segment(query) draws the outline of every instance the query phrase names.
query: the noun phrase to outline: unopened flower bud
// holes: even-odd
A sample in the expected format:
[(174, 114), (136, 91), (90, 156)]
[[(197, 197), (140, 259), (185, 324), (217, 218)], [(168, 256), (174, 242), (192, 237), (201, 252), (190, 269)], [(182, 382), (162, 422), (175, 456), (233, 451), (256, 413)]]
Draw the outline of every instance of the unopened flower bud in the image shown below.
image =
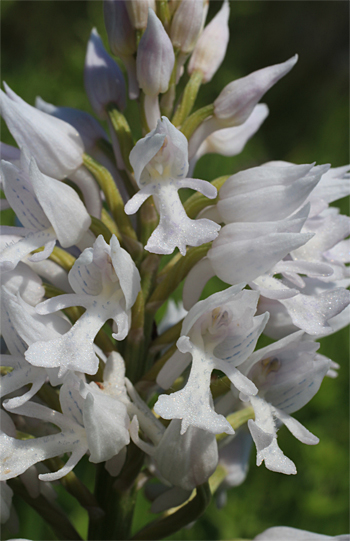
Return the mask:
[(208, 25), (204, 29), (197, 42), (189, 62), (188, 71), (190, 75), (196, 70), (202, 72), (204, 83), (209, 82), (220, 66), (224, 58), (229, 38), (229, 29), (228, 25), (229, 11), (229, 5), (227, 0), (225, 0), (220, 10)]
[(4, 83), (6, 94), (0, 90), (0, 113), (19, 147), (25, 147), (36, 160), (41, 172), (49, 176), (60, 180), (72, 174), (82, 163), (82, 158), (84, 147), (82, 140), (75, 128), (66, 122), (38, 110), (25, 102)]
[(195, 45), (202, 27), (203, 15), (203, 0), (182, 0), (182, 1), (173, 18), (170, 31), (170, 35), (174, 48), (178, 49), (183, 53), (190, 53), (193, 49)]
[(40, 110), (66, 122), (75, 128), (83, 141), (85, 152), (91, 154), (97, 143), (100, 139), (104, 139), (108, 141), (108, 136), (96, 119), (88, 113), (71, 107), (58, 107), (46, 102), (40, 97), (38, 96), (35, 101), (35, 107)]
[(283, 63), (270, 66), (254, 72), (247, 76), (229, 83), (222, 91), (214, 103), (214, 114), (216, 119), (220, 121), (222, 127), (236, 126), (242, 124), (251, 114), (255, 106), (261, 98), (274, 84), (291, 70), (298, 60), (298, 55), (295, 55), (287, 61)]
[(126, 102), (126, 92), (124, 78), (122, 73), (119, 67), (106, 51), (100, 37), (95, 29), (93, 29), (88, 44), (85, 62), (84, 75), (85, 88), (91, 104), (96, 114), (102, 119), (107, 119), (106, 107), (113, 102), (121, 111), (125, 108)]
[(104, 19), (110, 48), (113, 54), (117, 56), (131, 55), (136, 52), (136, 40), (134, 28), (131, 23), (126, 4), (130, 3), (122, 0), (104, 0)]
[(135, 29), (140, 30), (145, 29), (147, 25), (148, 15), (148, 9), (155, 11), (155, 0), (127, 0), (126, 3), (127, 10), (132, 24)]
[(137, 76), (140, 86), (147, 95), (154, 96), (167, 91), (171, 74), (174, 66), (175, 58), (172, 44), (161, 22), (153, 11), (149, 8), (149, 13), (147, 27), (140, 41), (137, 54)]

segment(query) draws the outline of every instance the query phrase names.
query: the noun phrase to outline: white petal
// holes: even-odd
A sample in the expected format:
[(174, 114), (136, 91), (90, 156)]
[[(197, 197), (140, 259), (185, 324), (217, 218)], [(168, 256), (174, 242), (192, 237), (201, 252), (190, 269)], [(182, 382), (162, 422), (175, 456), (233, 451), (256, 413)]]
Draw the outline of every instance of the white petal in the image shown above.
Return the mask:
[(110, 242), (112, 263), (115, 271), (120, 283), (120, 286), (124, 294), (125, 300), (125, 309), (128, 310), (132, 307), (140, 290), (140, 275), (129, 253), (120, 247), (119, 243), (116, 237), (113, 235)]
[[(28, 233), (24, 238), (13, 244), (8, 245), (0, 254), (0, 267), (4, 270), (13, 270), (22, 259), (31, 252), (49, 243), (56, 240), (56, 235), (52, 227), (50, 228), (35, 232)], [(52, 242), (50, 246), (52, 252), (53, 247)]]
[(83, 144), (76, 130), (65, 122), (40, 111), (25, 102), (6, 86), (7, 95), (1, 91), (0, 95), (1, 113), (19, 147), (25, 147), (35, 158), (40, 169), (43, 173), (58, 179), (64, 178), (76, 169), (82, 162)]
[(215, 275), (214, 271), (210, 262), (208, 258), (205, 257), (197, 263), (189, 272), (185, 279), (183, 290), (183, 301), (185, 309), (190, 310), (198, 300), (207, 281)]
[(281, 420), (293, 435), (300, 441), (305, 444), (311, 445), (315, 445), (319, 443), (319, 439), (306, 429), (302, 424), (292, 417), (285, 413), (280, 410), (275, 409), (275, 413), (277, 417)]
[(91, 219), (79, 197), (75, 191), (69, 186), (61, 182), (42, 174), (33, 159), (30, 165), (30, 179), (39, 202), (56, 233), (59, 241), (63, 247), (69, 247), (76, 244), (82, 237), (85, 231), (90, 227)]
[(50, 222), (43, 210), (36, 196), (30, 181), (28, 174), (9, 162), (1, 161), (1, 173), (3, 180), (3, 187), (7, 200), (16, 214), (19, 220), (23, 226), (28, 228), (33, 231), (41, 230), (50, 227)]

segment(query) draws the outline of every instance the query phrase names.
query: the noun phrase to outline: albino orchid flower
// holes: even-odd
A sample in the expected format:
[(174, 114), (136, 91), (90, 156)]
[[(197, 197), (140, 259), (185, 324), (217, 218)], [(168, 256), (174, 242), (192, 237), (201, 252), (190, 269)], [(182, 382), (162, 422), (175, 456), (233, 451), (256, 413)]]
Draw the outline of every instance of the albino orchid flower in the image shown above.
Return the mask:
[(48, 379), (53, 386), (63, 382), (58, 377), (58, 368), (47, 369), (33, 366), (25, 359), (24, 354), (28, 346), (43, 338), (50, 339), (56, 338), (69, 330), (71, 324), (63, 318), (56, 314), (46, 317), (38, 315), (33, 307), (26, 303), (19, 295), (14, 295), (3, 285), (1, 291), (1, 312), (2, 334), (11, 355), (1, 355), (1, 366), (12, 367), (12, 371), (1, 377), (0, 384), (1, 396), (5, 397), (11, 393), (18, 391), (28, 384), (31, 388), (19, 396), (14, 396), (6, 401), (6, 408), (11, 409), (17, 408), (33, 397)]
[[(21, 474), (34, 464), (49, 458), (61, 455), (66, 452), (72, 452), (71, 456), (65, 465), (58, 472), (39, 475), (39, 479), (52, 481), (62, 477), (71, 471), (86, 452), (90, 452), (90, 461), (96, 463), (108, 460), (119, 453), (130, 441), (128, 429), (129, 419), (126, 406), (119, 398), (125, 394), (122, 388), (114, 389), (114, 396), (104, 392), (94, 383), (87, 385), (83, 380), (72, 374), (61, 387), (60, 394), (61, 413), (35, 403), (29, 402), (17, 408), (16, 413), (58, 425), (62, 431), (55, 434), (28, 440), (18, 440), (1, 432), (0, 439), (2, 450), (2, 460), (0, 466), (0, 480), (6, 480)], [(118, 357), (114, 356), (107, 361), (109, 375), (118, 372), (117, 379), (118, 383), (124, 385), (124, 366)]]
[(182, 419), (181, 434), (184, 434), (189, 426), (194, 426), (216, 434), (224, 432), (234, 434), (233, 429), (225, 418), (214, 411), (210, 389), (211, 374), (214, 368), (223, 371), (237, 389), (249, 395), (256, 395), (257, 389), (254, 384), (237, 369), (253, 351), (257, 341), (268, 319), (268, 314), (253, 318), (258, 300), (258, 295), (249, 291), (242, 291), (243, 283), (211, 296), (207, 299), (196, 304), (184, 319), (180, 338), (177, 342), (178, 349), (183, 355), (170, 358), (158, 375), (157, 382), (164, 387), (168, 387), (188, 365), (192, 355), (192, 367), (187, 383), (183, 389), (169, 395), (161, 395), (154, 407), (157, 414), (166, 419)]
[(52, 367), (59, 367), (59, 377), (63, 376), (67, 370), (75, 370), (90, 374), (95, 374), (98, 368), (98, 357), (94, 354), (93, 342), (97, 333), (108, 319), (113, 319), (118, 328), (118, 332), (112, 336), (118, 340), (123, 340), (127, 335), (130, 324), (130, 310), (135, 301), (140, 289), (140, 278), (139, 273), (129, 254), (120, 247), (117, 238), (113, 235), (108, 246), (101, 235), (96, 240), (92, 248), (85, 249), (73, 266), (68, 276), (71, 287), (75, 293), (55, 297), (44, 302), (37, 306), (37, 313), (46, 314), (71, 306), (85, 306), (86, 311), (73, 326), (71, 330), (58, 339), (47, 341), (38, 341), (29, 348), (25, 355), (27, 360), (35, 366)]
[(57, 239), (63, 247), (69, 247), (79, 243), (90, 226), (91, 218), (76, 192), (69, 186), (59, 181), (42, 174), (38, 169), (35, 159), (30, 157), (26, 152), (22, 150), (20, 168), (9, 162), (1, 161), (1, 170), (6, 198), (24, 227), (11, 229), (10, 233), (14, 233), (24, 238), (6, 246), (0, 255), (0, 265), (5, 270), (13, 270), (22, 258), (35, 250), (45, 245), (45, 250), (34, 255), (32, 259), (38, 261), (45, 259), (51, 254)]
[[(195, 487), (206, 482), (217, 466), (218, 458), (217, 442), (214, 434), (193, 426), (189, 427), (185, 434), (180, 431), (181, 421), (176, 419), (171, 421), (166, 430), (137, 394), (131, 383), (126, 380), (127, 389), (132, 401), (128, 408), (129, 414), (134, 416), (130, 426), (130, 435), (135, 444), (153, 459), (161, 478), (175, 487), (182, 489), (180, 492), (176, 491), (175, 496), (183, 501), (187, 499)], [(139, 425), (144, 433), (149, 437), (154, 445), (145, 442), (138, 437)], [(168, 495), (172, 501), (174, 493)], [(159, 504), (157, 501), (158, 510), (152, 512), (159, 512)], [(168, 505), (163, 503), (163, 507)]]
[(331, 364), (328, 358), (315, 354), (320, 345), (312, 341), (302, 341), (303, 332), (299, 331), (273, 344), (253, 353), (241, 367), (242, 372), (253, 381), (259, 390), (256, 396), (241, 396), (242, 400), (251, 402), (255, 412), (255, 420), (248, 420), (248, 426), (257, 448), (257, 466), (264, 461), (267, 468), (271, 470), (287, 474), (296, 474), (296, 469), (294, 463), (284, 455), (277, 443), (277, 430), (280, 423), (284, 423), (294, 436), (302, 442), (309, 445), (316, 445), (319, 440), (289, 414), (302, 408), (317, 392)]
[(188, 167), (187, 140), (185, 136), (171, 124), (165, 116), (158, 122), (157, 127), (137, 143), (130, 155), (130, 160), (135, 172), (135, 178), (141, 190), (125, 205), (125, 213), (134, 214), (148, 197), (153, 195), (156, 206), (160, 214), (160, 221), (145, 247), (148, 251), (163, 254), (170, 254), (177, 246), (183, 256), (186, 252), (186, 245), (197, 246), (215, 239), (221, 226), (207, 219), (192, 220), (188, 218), (177, 192), (181, 188), (191, 188), (199, 191), (209, 198), (216, 198), (216, 188), (204, 180), (186, 178)]
[(188, 309), (195, 303), (200, 296), (202, 290), (208, 279), (215, 275), (227, 283), (233, 285), (243, 281), (251, 282), (264, 273), (269, 271), (274, 265), (294, 249), (302, 245), (312, 238), (313, 234), (300, 232), (308, 214), (309, 205), (290, 218), (275, 222), (271, 221), (257, 222), (236, 222), (224, 226), (205, 257), (196, 265), (192, 269), (187, 276), (184, 287), (183, 294), (184, 307)]

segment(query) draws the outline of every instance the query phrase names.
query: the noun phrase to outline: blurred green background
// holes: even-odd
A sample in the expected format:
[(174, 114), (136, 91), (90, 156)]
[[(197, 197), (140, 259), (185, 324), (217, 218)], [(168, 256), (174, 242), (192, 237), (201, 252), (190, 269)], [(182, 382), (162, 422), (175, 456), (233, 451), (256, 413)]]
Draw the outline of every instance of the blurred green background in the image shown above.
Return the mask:
[[(281, 62), (298, 52), (299, 61), (295, 68), (262, 99), (270, 107), (270, 116), (240, 156), (232, 158), (210, 155), (204, 157), (196, 167), (195, 177), (211, 180), (219, 176), (276, 159), (300, 163), (329, 163), (339, 166), (349, 162), (349, 84), (348, 77), (349, 55), (349, 3), (344, 1), (231, 1), (230, 27), (231, 38), (225, 61), (213, 81), (201, 89), (198, 99), (198, 107), (212, 102), (226, 83), (262, 67)], [(295, 417), (321, 439), (316, 447), (302, 445), (283, 427), (279, 434), (279, 445), (297, 465), (298, 476), (288, 477), (255, 466), (255, 452), (251, 457), (251, 466), (246, 483), (230, 492), (227, 506), (218, 512), (213, 501), (204, 517), (191, 528), (175, 534), (171, 539), (201, 539), (224, 540), (238, 537), (250, 539), (266, 528), (276, 525), (286, 525), (330, 535), (345, 533), (349, 527), (349, 433), (348, 412), (349, 362), (348, 333), (347, 328), (337, 335), (322, 341), (321, 352), (342, 365), (337, 380), (326, 378), (317, 396)], [(106, 45), (101, 1), (24, 1), (8, 0), (1, 2), (1, 24), (2, 78), (24, 99), (33, 105), (36, 94), (52, 104), (76, 107), (93, 113), (83, 88), (83, 68), (87, 41), (92, 27), (96, 26)], [(26, 505), (14, 498), (21, 525), (18, 536), (30, 539), (55, 539), (50, 529), (40, 517)], [(60, 502), (70, 514), (79, 533), (86, 536), (87, 516), (63, 490), (58, 488)], [(136, 508), (135, 531), (152, 518), (148, 511), (149, 504), (140, 496)], [(86, 459), (77, 466), (76, 473), (92, 487), (93, 479), (89, 463)], [(136, 128), (138, 119), (132, 106), (127, 112), (130, 125)], [(208, 20), (219, 10), (222, 2), (211, 2)], [(1, 140), (8, 143), (13, 142), (3, 122)], [(348, 213), (348, 201), (344, 200), (340, 204), (343, 213)], [(4, 528), (3, 539), (13, 536)]]

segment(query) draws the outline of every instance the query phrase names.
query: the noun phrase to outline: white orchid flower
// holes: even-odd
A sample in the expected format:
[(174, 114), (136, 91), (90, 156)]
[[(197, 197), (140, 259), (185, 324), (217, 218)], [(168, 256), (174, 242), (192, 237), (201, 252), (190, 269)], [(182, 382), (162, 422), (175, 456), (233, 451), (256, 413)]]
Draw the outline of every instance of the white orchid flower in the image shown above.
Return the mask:
[(178, 193), (179, 188), (191, 188), (199, 191), (211, 199), (216, 197), (216, 188), (204, 180), (186, 178), (188, 167), (187, 139), (181, 132), (174, 127), (166, 117), (158, 121), (157, 127), (144, 138), (137, 142), (130, 154), (130, 160), (135, 172), (135, 177), (140, 189), (125, 206), (125, 213), (134, 214), (148, 197), (152, 195), (160, 215), (160, 220), (159, 224), (149, 239), (145, 247), (148, 251), (161, 254), (170, 254), (177, 246), (183, 256), (186, 252), (186, 245), (198, 246), (217, 237), (220, 226), (207, 219), (191, 220), (187, 215), (180, 200)]
[(4, 191), (7, 199), (23, 226), (22, 228), (11, 228), (9, 232), (23, 238), (6, 246), (0, 254), (0, 265), (5, 270), (12, 270), (27, 255), (32, 251), (44, 246), (44, 250), (33, 256), (34, 261), (39, 261), (48, 257), (52, 251), (57, 240), (66, 248), (77, 244), (81, 240), (91, 224), (91, 219), (85, 207), (77, 194), (71, 187), (40, 172), (34, 158), (29, 156), (26, 152), (22, 150), (20, 168), (9, 162), (1, 161), (1, 174), (3, 178)]
[(257, 466), (264, 461), (267, 468), (271, 470), (287, 474), (296, 474), (296, 468), (293, 462), (283, 454), (277, 443), (277, 429), (281, 423), (285, 424), (292, 434), (303, 443), (314, 446), (319, 440), (300, 423), (289, 415), (302, 408), (317, 393), (323, 379), (330, 367), (331, 362), (327, 357), (315, 354), (320, 345), (310, 340), (301, 341), (304, 333), (300, 331), (253, 353), (241, 367), (242, 372), (254, 382), (258, 389), (258, 393), (254, 396), (245, 396), (241, 393), (241, 399), (252, 404), (255, 414), (255, 420), (248, 420), (248, 426), (257, 448)]
[(157, 382), (165, 388), (169, 387), (188, 365), (192, 357), (192, 367), (187, 383), (183, 389), (169, 395), (160, 395), (153, 409), (164, 419), (182, 419), (181, 434), (184, 434), (189, 426), (194, 426), (216, 434), (224, 432), (234, 434), (233, 429), (224, 416), (217, 414), (212, 405), (212, 399), (210, 390), (211, 374), (214, 368), (223, 371), (228, 377), (236, 388), (251, 396), (257, 393), (257, 387), (237, 369), (254, 350), (257, 341), (268, 319), (268, 314), (254, 318), (258, 296), (255, 292), (241, 291), (244, 285), (240, 284), (211, 296), (207, 299), (196, 304), (184, 319), (180, 338), (177, 342), (178, 349), (183, 355), (175, 354), (176, 358), (170, 358), (158, 375)]
[(82, 306), (86, 308), (86, 312), (82, 315), (68, 332), (61, 337), (54, 340), (37, 342), (28, 349), (25, 356), (28, 361), (35, 366), (52, 367), (59, 367), (59, 375), (61, 378), (67, 370), (75, 370), (90, 374), (95, 374), (98, 368), (98, 358), (95, 354), (93, 344), (96, 334), (108, 319), (113, 319), (117, 326), (118, 330), (113, 336), (116, 340), (123, 340), (127, 335), (130, 324), (130, 310), (135, 301), (140, 289), (140, 278), (139, 273), (129, 254), (121, 248), (116, 237), (112, 236), (109, 246), (100, 235), (96, 240), (92, 248), (87, 248), (76, 261), (68, 275), (70, 285), (75, 293), (58, 296), (47, 300), (36, 307), (37, 312), (44, 315), (72, 306)]
[[(38, 475), (40, 480), (52, 481), (62, 477), (71, 471), (86, 452), (90, 452), (90, 461), (96, 463), (102, 462), (110, 459), (119, 453), (130, 441), (128, 429), (129, 419), (126, 406), (119, 398), (125, 394), (122, 388), (115, 388), (113, 394), (106, 393), (94, 383), (88, 384), (73, 374), (64, 383), (60, 390), (60, 402), (62, 413), (56, 411), (32, 402), (28, 402), (16, 409), (16, 413), (24, 416), (31, 417), (52, 423), (61, 428), (61, 432), (33, 439), (19, 440), (4, 433), (0, 433), (0, 440), (2, 448), (2, 460), (0, 464), (0, 480), (6, 480), (21, 474), (34, 464), (67, 452), (72, 453), (65, 465), (57, 472)], [(109, 376), (118, 372), (117, 382), (124, 387), (124, 364), (114, 355), (107, 363)], [(107, 387), (109, 382), (107, 377)]]

